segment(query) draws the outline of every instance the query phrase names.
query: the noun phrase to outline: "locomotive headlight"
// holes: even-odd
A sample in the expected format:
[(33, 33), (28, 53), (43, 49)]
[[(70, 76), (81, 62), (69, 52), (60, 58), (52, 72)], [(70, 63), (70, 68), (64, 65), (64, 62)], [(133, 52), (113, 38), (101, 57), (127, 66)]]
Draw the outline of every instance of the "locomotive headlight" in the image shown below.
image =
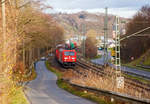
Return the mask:
[(65, 60), (69, 58), (65, 57), (64, 60), (65, 58)]
[(74, 60), (76, 58), (71, 58)]

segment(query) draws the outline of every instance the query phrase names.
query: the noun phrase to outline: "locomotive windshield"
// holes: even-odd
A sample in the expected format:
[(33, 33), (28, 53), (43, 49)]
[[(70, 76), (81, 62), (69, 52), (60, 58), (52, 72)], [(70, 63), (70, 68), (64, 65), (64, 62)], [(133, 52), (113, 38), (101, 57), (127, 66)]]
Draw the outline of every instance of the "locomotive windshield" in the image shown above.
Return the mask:
[(76, 54), (73, 52), (64, 52), (64, 55), (67, 56), (74, 56)]

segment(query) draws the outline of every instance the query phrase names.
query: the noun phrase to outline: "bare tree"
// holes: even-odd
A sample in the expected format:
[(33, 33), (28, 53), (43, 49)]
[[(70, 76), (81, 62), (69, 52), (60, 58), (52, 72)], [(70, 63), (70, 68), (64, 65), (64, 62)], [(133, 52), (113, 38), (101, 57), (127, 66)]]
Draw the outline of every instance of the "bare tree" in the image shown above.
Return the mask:
[[(121, 58), (122, 58), (124, 62), (128, 62), (132, 61), (131, 58), (137, 59), (138, 58), (150, 48), (150, 37), (148, 35), (146, 36), (142, 36), (142, 35), (149, 34), (150, 36), (150, 30), (146, 31), (140, 34), (141, 36), (139, 36), (133, 37), (126, 39), (120, 43), (122, 44), (121, 51)], [(150, 6), (148, 5), (143, 6), (139, 11), (138, 11), (127, 25), (127, 35), (129, 35), (138, 31), (145, 28), (150, 27)]]

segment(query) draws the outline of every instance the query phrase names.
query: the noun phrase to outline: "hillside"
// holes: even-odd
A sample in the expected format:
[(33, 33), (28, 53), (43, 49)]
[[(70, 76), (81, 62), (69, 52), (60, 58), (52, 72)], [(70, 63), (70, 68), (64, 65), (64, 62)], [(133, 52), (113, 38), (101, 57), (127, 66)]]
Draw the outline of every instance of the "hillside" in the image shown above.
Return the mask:
[[(80, 13), (68, 14), (64, 13), (52, 14), (52, 15), (57, 22), (61, 24), (64, 28), (65, 29), (65, 33), (69, 35), (72, 34), (72, 35), (77, 34), (81, 34), (84, 29), (86, 31), (84, 32), (86, 32), (91, 29), (96, 31), (97, 32), (99, 36), (103, 35), (104, 31), (103, 28), (104, 30), (104, 20), (105, 14), (101, 13), (94, 14), (86, 12), (78, 12)], [(112, 25), (115, 18), (115, 16), (113, 15), (109, 15), (108, 18), (108, 26), (109, 30), (108, 28), (109, 37), (112, 37)], [(128, 21), (129, 19), (124, 18), (120, 18), (120, 21)], [(121, 24), (121, 27), (125, 27), (125, 25), (123, 24)], [(83, 23), (85, 27), (86, 28), (83, 28)]]

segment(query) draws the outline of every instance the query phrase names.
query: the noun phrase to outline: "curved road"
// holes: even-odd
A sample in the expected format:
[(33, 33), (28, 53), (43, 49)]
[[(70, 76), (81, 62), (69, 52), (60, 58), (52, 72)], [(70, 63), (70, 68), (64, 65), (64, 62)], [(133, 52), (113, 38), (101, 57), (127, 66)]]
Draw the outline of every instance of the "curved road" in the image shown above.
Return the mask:
[(44, 61), (40, 61), (38, 62), (37, 62), (36, 66), (36, 70), (38, 75), (36, 79), (31, 82), (27, 85), (27, 90), (25, 92), (31, 104), (94, 104), (94, 103), (89, 101), (73, 95), (63, 90), (58, 87), (57, 88), (56, 82), (57, 78), (52, 72), (48, 71), (45, 65), (45, 63)]

